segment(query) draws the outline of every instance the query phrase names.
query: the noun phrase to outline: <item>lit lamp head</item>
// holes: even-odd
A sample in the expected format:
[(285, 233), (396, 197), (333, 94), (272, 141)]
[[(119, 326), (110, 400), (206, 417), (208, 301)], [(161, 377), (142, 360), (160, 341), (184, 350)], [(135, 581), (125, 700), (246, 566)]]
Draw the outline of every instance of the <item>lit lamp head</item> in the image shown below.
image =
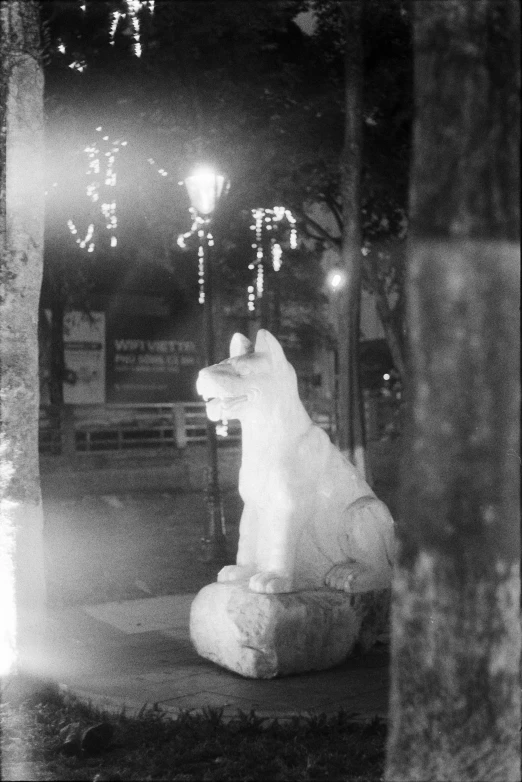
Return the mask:
[(344, 271), (337, 268), (332, 268), (328, 274), (327, 278), (327, 282), (329, 286), (333, 291), (337, 291), (345, 285), (346, 279), (346, 275)]
[(208, 216), (212, 214), (223, 191), (225, 183), (224, 176), (216, 174), (211, 168), (201, 168), (185, 179), (185, 183), (192, 206), (201, 216)]

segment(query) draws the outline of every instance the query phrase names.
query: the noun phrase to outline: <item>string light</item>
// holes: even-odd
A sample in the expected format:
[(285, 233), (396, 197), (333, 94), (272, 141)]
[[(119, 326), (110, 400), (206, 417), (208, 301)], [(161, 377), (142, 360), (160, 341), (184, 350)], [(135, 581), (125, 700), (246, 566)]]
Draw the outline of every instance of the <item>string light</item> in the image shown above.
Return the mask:
[(109, 37), (111, 46), (115, 44), (115, 36), (120, 19), (127, 19), (134, 41), (134, 52), (137, 57), (141, 57), (142, 51), (140, 25), (139, 13), (145, 8), (153, 16), (155, 4), (154, 0), (126, 0), (126, 12), (115, 10), (112, 15), (110, 31)]
[[(100, 139), (108, 149), (102, 153), (103, 144), (95, 142), (87, 145), (83, 151), (87, 156), (88, 164), (85, 173), (91, 179), (86, 186), (86, 195), (94, 205), (100, 200), (101, 188), (116, 187), (116, 173), (115, 169), (116, 155), (119, 151), (120, 146), (125, 146), (127, 141), (119, 139), (111, 142), (108, 133)], [(116, 201), (112, 197), (111, 200), (106, 199), (100, 205), (100, 211), (105, 220), (105, 228), (111, 232), (110, 244), (111, 248), (117, 247), (117, 239), (114, 233), (117, 227)], [(81, 249), (87, 248), (87, 252), (93, 253), (95, 248), (94, 235), (94, 223), (90, 223), (83, 239), (79, 237), (75, 240)], [(78, 230), (72, 219), (68, 219), (67, 224), (72, 235), (77, 236)], [(103, 126), (97, 126), (96, 131), (100, 133), (103, 131)]]
[(201, 243), (198, 249), (198, 272), (199, 294), (198, 301), (201, 305), (205, 303), (205, 277), (204, 248)]
[(290, 245), (291, 249), (296, 249), (297, 245), (297, 232), (295, 227), (296, 221), (290, 210), (285, 209), (285, 215), (288, 221), (291, 225), (290, 238)]
[[(168, 171), (167, 171), (163, 168), (156, 168), (157, 172), (159, 175), (164, 177), (169, 175)], [(156, 167), (156, 161), (152, 158), (148, 158), (147, 161), (151, 166)]]
[[(205, 270), (204, 247), (205, 243), (210, 247), (214, 247), (214, 240), (212, 235), (208, 228), (210, 221), (209, 217), (200, 215), (195, 208), (191, 206), (189, 212), (192, 218), (192, 224), (190, 230), (178, 236), (177, 241), (178, 246), (183, 249), (187, 249), (187, 242), (193, 236), (197, 236), (199, 241), (198, 252), (198, 279), (199, 289), (198, 304), (205, 304)], [(183, 185), (184, 181), (177, 184)]]
[[(100, 199), (100, 194), (103, 187), (115, 187), (117, 179), (115, 168), (117, 154), (128, 144), (127, 140), (117, 139), (111, 142), (110, 135), (106, 134), (101, 137), (101, 142), (95, 141), (87, 145), (83, 150), (87, 157), (87, 165), (85, 173), (90, 179), (86, 186), (86, 196), (95, 205)], [(117, 247), (118, 241), (114, 233), (117, 227), (117, 220), (116, 203), (112, 195), (110, 200), (106, 198), (100, 205), (100, 211), (105, 220), (105, 228), (111, 232), (110, 243), (111, 248)], [(90, 241), (94, 234), (94, 224), (90, 223), (84, 237), (80, 238), (78, 229), (73, 220), (69, 218), (67, 225), (71, 234), (80, 248), (92, 253), (95, 247), (95, 241)], [(158, 174), (164, 177), (170, 175), (164, 168), (157, 169)], [(192, 231), (200, 224), (201, 219), (195, 219)], [(95, 131), (101, 134), (104, 126), (96, 126)], [(149, 164), (156, 166), (156, 162), (152, 158), (148, 158)], [(208, 234), (209, 244), (211, 247), (213, 243), (212, 236)], [(178, 245), (183, 246), (182, 237), (178, 237)], [(59, 185), (55, 181), (51, 186), (55, 188)], [(50, 190), (45, 190), (45, 195), (49, 195)], [(192, 230), (184, 236), (190, 237)], [(102, 152), (103, 147), (106, 151)]]
[[(274, 236), (278, 228), (277, 223), (280, 223), (285, 217), (290, 227), (289, 243), (292, 250), (297, 247), (297, 240), (296, 221), (291, 211), (281, 206), (275, 206), (271, 208), (256, 208), (251, 210), (253, 221), (249, 228), (256, 234), (251, 246), (255, 253), (254, 260), (249, 263), (248, 269), (255, 272), (254, 285), (248, 287), (248, 311), (255, 312), (256, 300), (262, 298), (265, 284), (265, 270), (264, 265), (265, 251), (263, 239), (263, 231), (271, 231)], [(283, 252), (281, 244), (274, 238), (270, 238), (270, 252), (272, 268), (277, 272), (281, 269)]]
[(281, 260), (282, 254), (282, 249), (279, 243), (274, 243), (272, 246), (272, 262), (273, 268), (276, 272), (280, 270), (282, 262)]
[(256, 286), (257, 292), (257, 297), (260, 298), (262, 297), (264, 290), (264, 269), (263, 264), (259, 264), (257, 268)]
[(83, 60), (76, 60), (71, 63), (70, 63), (68, 67), (81, 73), (85, 70), (87, 66), (85, 61)]

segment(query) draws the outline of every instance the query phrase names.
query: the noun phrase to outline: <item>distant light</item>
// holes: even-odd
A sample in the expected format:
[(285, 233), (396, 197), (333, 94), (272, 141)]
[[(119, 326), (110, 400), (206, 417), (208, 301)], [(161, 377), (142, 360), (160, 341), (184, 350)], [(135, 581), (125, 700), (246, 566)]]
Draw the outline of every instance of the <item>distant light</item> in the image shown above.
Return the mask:
[(336, 291), (340, 289), (345, 283), (346, 279), (346, 275), (342, 270), (338, 269), (332, 269), (329, 273), (327, 278), (327, 282), (330, 288)]
[(383, 379), (385, 380), (389, 380), (390, 378), (390, 374), (386, 373), (383, 375)]

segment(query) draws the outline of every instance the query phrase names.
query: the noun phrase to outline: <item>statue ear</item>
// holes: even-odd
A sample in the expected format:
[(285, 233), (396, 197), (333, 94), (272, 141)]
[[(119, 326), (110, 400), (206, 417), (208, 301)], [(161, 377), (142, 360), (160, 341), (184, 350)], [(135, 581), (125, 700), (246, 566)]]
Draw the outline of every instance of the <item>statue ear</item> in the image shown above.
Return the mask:
[(271, 360), (275, 363), (287, 363), (282, 347), (278, 341), (271, 333), (264, 329), (260, 329), (257, 334), (256, 338), (255, 349), (256, 352), (264, 352), (269, 353)]
[(247, 354), (253, 352), (254, 349), (249, 339), (243, 335), (239, 333), (235, 333), (232, 338), (230, 344), (230, 358), (232, 358)]

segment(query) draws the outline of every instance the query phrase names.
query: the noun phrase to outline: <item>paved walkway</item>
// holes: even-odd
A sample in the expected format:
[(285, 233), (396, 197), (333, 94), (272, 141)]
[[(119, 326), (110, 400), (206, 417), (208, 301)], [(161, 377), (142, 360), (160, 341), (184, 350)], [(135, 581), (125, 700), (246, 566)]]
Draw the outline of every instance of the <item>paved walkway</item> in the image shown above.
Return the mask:
[(135, 713), (146, 704), (158, 704), (161, 709), (175, 713), (180, 710), (199, 710), (206, 706), (224, 708), (224, 717), (236, 715), (238, 708), (247, 713), (253, 708), (259, 716), (282, 717), (294, 714), (335, 713), (342, 709), (360, 718), (386, 715), (389, 683), (387, 646), (380, 644), (364, 656), (352, 658), (334, 669), (271, 680), (250, 680), (225, 670), (198, 656), (192, 647), (188, 632), (190, 604), (195, 595), (186, 594), (77, 607), (50, 611), (46, 654), (42, 656), (43, 672), (66, 685), (76, 694), (108, 709), (120, 709), (124, 704), (128, 713)]

